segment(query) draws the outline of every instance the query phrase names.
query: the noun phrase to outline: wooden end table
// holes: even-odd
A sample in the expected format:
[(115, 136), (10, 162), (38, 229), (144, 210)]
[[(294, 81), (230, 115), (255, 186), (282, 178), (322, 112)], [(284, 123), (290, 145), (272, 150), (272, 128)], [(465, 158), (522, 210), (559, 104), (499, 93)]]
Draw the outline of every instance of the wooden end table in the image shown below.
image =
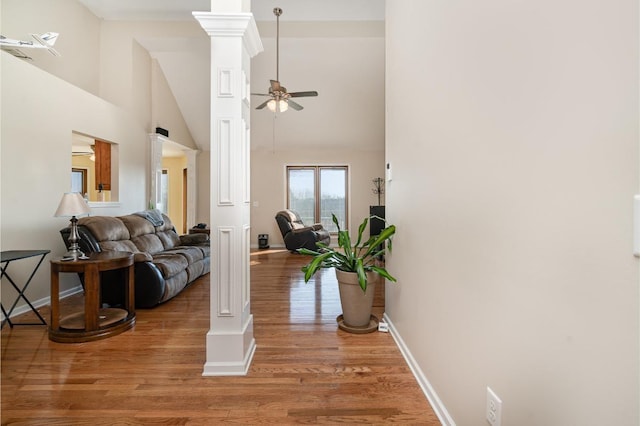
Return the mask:
[[(135, 323), (134, 278), (134, 262), (133, 254), (129, 252), (106, 251), (97, 253), (91, 253), (86, 260), (65, 260), (58, 258), (50, 261), (51, 265), (51, 318), (49, 332), (49, 340), (65, 343), (86, 342), (106, 338), (123, 332), (133, 327)], [(59, 302), (59, 276), (61, 272), (84, 273), (84, 312), (78, 312), (61, 318)], [(115, 270), (124, 268), (125, 304), (124, 309), (116, 308), (100, 308), (100, 273), (104, 271)]]

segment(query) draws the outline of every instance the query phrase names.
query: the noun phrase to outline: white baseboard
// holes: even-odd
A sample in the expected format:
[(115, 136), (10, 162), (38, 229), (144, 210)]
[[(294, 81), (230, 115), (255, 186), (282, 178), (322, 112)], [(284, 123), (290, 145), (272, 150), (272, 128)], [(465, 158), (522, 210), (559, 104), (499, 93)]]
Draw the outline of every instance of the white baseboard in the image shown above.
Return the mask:
[[(63, 299), (72, 295), (82, 292), (83, 290), (82, 285), (77, 286), (66, 290), (60, 293), (60, 299)], [(25, 303), (22, 305), (18, 305), (11, 314), (10, 318), (13, 318), (19, 315), (24, 313), (31, 312), (30, 307)], [(37, 309), (44, 306), (50, 305), (51, 298), (49, 297), (42, 298), (36, 301), (30, 301), (35, 308)], [(4, 321), (4, 315), (1, 315), (2, 321)], [(9, 306), (7, 309), (11, 307)]]
[(385, 312), (383, 316), (384, 320), (388, 325), (389, 331), (394, 339), (417, 381), (443, 426), (456, 426), (455, 422), (438, 396), (419, 366), (397, 330), (390, 319)]

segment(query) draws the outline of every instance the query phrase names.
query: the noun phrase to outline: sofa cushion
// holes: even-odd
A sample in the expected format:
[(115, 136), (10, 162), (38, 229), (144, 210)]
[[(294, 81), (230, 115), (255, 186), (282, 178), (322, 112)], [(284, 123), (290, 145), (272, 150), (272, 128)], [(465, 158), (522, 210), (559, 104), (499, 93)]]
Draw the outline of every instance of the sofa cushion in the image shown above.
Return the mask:
[(162, 253), (173, 254), (178, 254), (184, 256), (187, 260), (189, 264), (190, 264), (203, 259), (204, 257), (203, 253), (199, 249), (195, 247), (183, 246), (179, 246), (172, 249), (166, 250)]
[(161, 225), (155, 227), (155, 231), (157, 232), (174, 230), (174, 226), (170, 218), (164, 214), (162, 214), (163, 222)]
[(126, 240), (110, 241), (101, 241), (99, 244), (102, 251), (121, 251), (134, 252), (138, 252), (138, 250), (134, 244), (130, 240)]
[(184, 270), (176, 275), (165, 280), (164, 294), (160, 302), (163, 302), (172, 298), (182, 291), (185, 288), (188, 281), (188, 274), (186, 270)]
[(150, 221), (140, 216), (132, 214), (118, 217), (121, 220), (128, 230), (131, 238), (137, 237), (142, 235), (151, 234), (155, 233), (155, 229)]
[[(190, 264), (189, 265), (186, 270), (188, 275), (188, 281), (191, 282), (198, 278), (199, 276), (203, 275), (205, 268), (205, 260), (201, 260)], [(206, 264), (208, 265), (208, 261)]]
[(165, 279), (173, 276), (183, 271), (187, 268), (188, 264), (187, 259), (183, 256), (179, 254), (171, 254), (159, 253), (153, 257), (153, 262), (158, 268), (162, 274)]
[(154, 255), (163, 251), (164, 251), (164, 247), (159, 237), (152, 233), (138, 236), (131, 239), (132, 243), (137, 247), (137, 251), (144, 252)]
[(134, 252), (134, 262), (152, 262), (153, 258), (151, 255), (145, 252)]
[(83, 217), (78, 220), (78, 225), (85, 225), (98, 242), (109, 241), (129, 240), (131, 236), (128, 229), (121, 220), (115, 217), (101, 216), (91, 216), (87, 217)]
[(176, 232), (172, 228), (171, 230), (157, 231), (156, 234), (161, 241), (165, 250), (174, 248), (180, 244), (180, 238)]
[(209, 258), (211, 254), (211, 251), (209, 243), (205, 244), (200, 244), (195, 246), (191, 246), (196, 248), (202, 252), (204, 258)]

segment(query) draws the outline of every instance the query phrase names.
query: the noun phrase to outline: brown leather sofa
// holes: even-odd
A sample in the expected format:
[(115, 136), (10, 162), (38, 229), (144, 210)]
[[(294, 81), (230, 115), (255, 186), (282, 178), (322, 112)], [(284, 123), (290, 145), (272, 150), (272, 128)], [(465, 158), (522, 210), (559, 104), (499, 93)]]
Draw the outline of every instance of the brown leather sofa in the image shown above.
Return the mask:
[(318, 223), (310, 226), (305, 226), (297, 212), (287, 209), (277, 213), (275, 217), (282, 235), (285, 245), (288, 250), (293, 252), (300, 248), (306, 248), (314, 251), (318, 248), (316, 244), (318, 242), (330, 245), (330, 234), (328, 230), (324, 229), (322, 225)]
[[(209, 236), (205, 234), (178, 235), (170, 219), (165, 215), (157, 211), (145, 211), (119, 217), (103, 216), (92, 216), (80, 218), (78, 222), (79, 244), (81, 250), (86, 253), (106, 251), (126, 251), (134, 253), (135, 267), (135, 308), (149, 308), (170, 300), (199, 277), (210, 272), (210, 251)], [(114, 306), (124, 304), (124, 288), (122, 284), (122, 271), (108, 271), (102, 273), (101, 280), (102, 303)], [(68, 247), (69, 227), (60, 231)]]

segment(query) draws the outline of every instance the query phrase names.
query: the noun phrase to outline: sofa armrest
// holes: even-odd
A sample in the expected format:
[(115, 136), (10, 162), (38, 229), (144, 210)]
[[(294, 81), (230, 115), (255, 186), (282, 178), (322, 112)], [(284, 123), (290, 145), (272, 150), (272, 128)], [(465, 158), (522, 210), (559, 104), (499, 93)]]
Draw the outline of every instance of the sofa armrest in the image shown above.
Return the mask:
[(134, 262), (136, 263), (149, 261), (150, 263), (153, 259), (153, 258), (149, 253), (145, 252), (134, 252)]
[(191, 245), (195, 245), (203, 243), (209, 241), (209, 235), (202, 233), (195, 234), (187, 234), (179, 236), (180, 240), (180, 244), (186, 246)]
[(295, 235), (297, 235), (312, 232), (310, 231), (314, 231), (314, 228), (311, 226), (304, 226), (306, 227), (292, 229), (290, 232)]

